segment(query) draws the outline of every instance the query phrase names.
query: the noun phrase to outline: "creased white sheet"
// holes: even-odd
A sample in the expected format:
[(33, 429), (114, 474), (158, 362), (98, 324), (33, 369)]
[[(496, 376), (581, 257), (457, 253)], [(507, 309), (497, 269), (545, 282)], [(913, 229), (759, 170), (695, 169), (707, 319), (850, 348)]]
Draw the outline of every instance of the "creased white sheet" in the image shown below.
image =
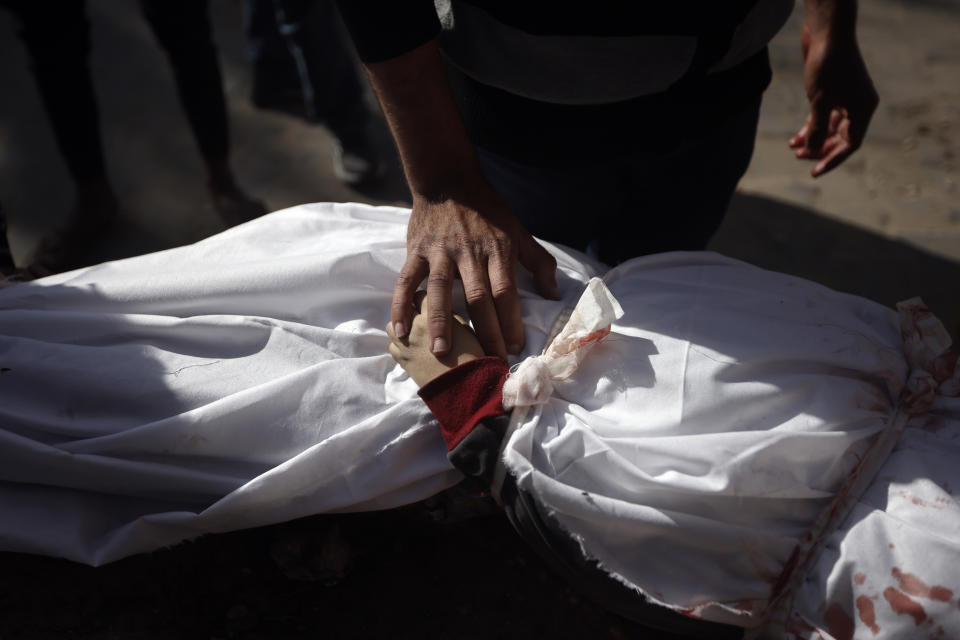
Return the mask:
[[(569, 379), (555, 382), (552, 398), (530, 410), (504, 450), (505, 462), (592, 558), (628, 585), (685, 614), (749, 626), (774, 637), (851, 637), (834, 623), (849, 619), (857, 638), (873, 631), (860, 612), (866, 597), (874, 608), (873, 625), (910, 629), (916, 618), (888, 587), (925, 606), (923, 624), (960, 638), (954, 567), (960, 558), (959, 464), (960, 406), (946, 397), (909, 419), (895, 447), (844, 522), (815, 542), (803, 539), (880, 435), (891, 427), (909, 371), (895, 312), (869, 301), (709, 253), (670, 253), (633, 260), (609, 272), (580, 253), (547, 245), (560, 263), (560, 301), (542, 300), (525, 275), (519, 279), (528, 355), (540, 353), (559, 314), (577, 301), (590, 277), (600, 275), (625, 312)], [(277, 522), (312, 513), (388, 508), (424, 498), (456, 482), (436, 425), (407, 376), (391, 361), (384, 332), (394, 279), (404, 257), (407, 210), (317, 203), (281, 211), (187, 247), (110, 263), (0, 290), (0, 547), (100, 564), (197, 535)], [(776, 621), (765, 615), (799, 545), (823, 547)], [(939, 591), (924, 600), (906, 574)]]

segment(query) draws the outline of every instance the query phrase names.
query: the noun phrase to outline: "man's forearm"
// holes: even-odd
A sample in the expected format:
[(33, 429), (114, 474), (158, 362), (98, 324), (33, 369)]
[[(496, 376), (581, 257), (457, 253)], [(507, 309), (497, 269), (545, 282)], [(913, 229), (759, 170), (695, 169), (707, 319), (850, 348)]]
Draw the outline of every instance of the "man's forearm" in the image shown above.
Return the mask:
[(814, 33), (810, 35), (827, 35), (849, 37), (854, 36), (857, 16), (857, 0), (805, 0), (805, 12), (807, 28)]
[(436, 39), (390, 60), (366, 64), (366, 68), (398, 147), (407, 179), (414, 196), (436, 202), (449, 198), (451, 190), (468, 189), (480, 176), (480, 167), (473, 147), (469, 140), (446, 79)]

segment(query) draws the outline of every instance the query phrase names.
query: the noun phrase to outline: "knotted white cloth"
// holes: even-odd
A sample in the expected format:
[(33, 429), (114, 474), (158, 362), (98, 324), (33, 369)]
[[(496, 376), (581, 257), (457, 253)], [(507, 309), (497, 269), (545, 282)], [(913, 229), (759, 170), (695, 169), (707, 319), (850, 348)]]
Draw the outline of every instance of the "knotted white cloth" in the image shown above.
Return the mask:
[(913, 414), (929, 411), (933, 406), (935, 396), (960, 397), (960, 368), (958, 364), (958, 352), (950, 349), (951, 337), (945, 328), (920, 298), (913, 298), (897, 304), (901, 333), (904, 343), (904, 352), (910, 368), (909, 376), (901, 396), (901, 404), (906, 412)]
[(559, 334), (552, 340), (540, 355), (527, 357), (511, 372), (502, 389), (504, 408), (508, 410), (520, 406), (532, 406), (546, 403), (553, 393), (554, 383), (568, 378), (596, 344), (609, 334), (613, 321), (623, 316), (623, 309), (601, 279), (594, 277), (588, 283), (586, 288)]

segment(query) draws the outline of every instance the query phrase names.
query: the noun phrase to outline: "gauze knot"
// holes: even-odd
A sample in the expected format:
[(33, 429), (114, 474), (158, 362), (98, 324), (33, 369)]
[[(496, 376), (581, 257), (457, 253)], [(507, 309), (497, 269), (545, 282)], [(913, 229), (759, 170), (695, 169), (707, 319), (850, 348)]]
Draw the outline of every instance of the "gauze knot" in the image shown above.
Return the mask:
[(905, 355), (910, 368), (910, 373), (901, 398), (901, 406), (910, 414), (929, 411), (933, 406), (936, 396), (960, 397), (960, 370), (958, 353), (950, 349), (951, 341), (950, 334), (919, 297), (897, 303)]
[(539, 356), (528, 357), (507, 377), (502, 390), (504, 408), (508, 410), (520, 406), (531, 406), (545, 403), (553, 393), (555, 383), (567, 379), (596, 344), (609, 334), (612, 322), (623, 315), (622, 308), (600, 278), (592, 278), (564, 326)]
[(505, 409), (510, 409), (517, 406), (531, 406), (545, 403), (553, 393), (553, 385), (549, 369), (543, 361), (541, 356), (531, 356), (522, 361), (515, 370), (510, 373), (502, 388), (502, 403)]

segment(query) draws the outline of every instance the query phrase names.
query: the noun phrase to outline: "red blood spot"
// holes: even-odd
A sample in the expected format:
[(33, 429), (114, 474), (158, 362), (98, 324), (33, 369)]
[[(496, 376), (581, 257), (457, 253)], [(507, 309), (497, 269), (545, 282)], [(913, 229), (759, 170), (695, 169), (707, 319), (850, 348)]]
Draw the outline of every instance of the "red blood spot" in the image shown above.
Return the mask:
[(892, 573), (893, 577), (898, 580), (900, 588), (903, 592), (914, 596), (921, 597), (943, 602), (948, 602), (953, 598), (953, 593), (951, 590), (941, 586), (928, 587), (925, 583), (913, 574), (903, 573), (897, 568), (893, 568)]
[(934, 585), (936, 586), (931, 587), (930, 594), (930, 599), (943, 602), (949, 602), (953, 596), (953, 591), (942, 586)]
[(895, 544), (891, 543), (889, 545), (890, 550), (891, 549), (895, 548)]
[(889, 587), (883, 591), (883, 595), (894, 612), (901, 615), (905, 614), (913, 617), (918, 627), (926, 618), (926, 612), (920, 604), (894, 588)]
[(866, 577), (864, 573), (856, 573), (854, 577), (854, 580), (855, 584), (860, 585), (864, 584)]
[(946, 421), (941, 416), (930, 416), (925, 422), (921, 428), (927, 431), (934, 433), (937, 432), (947, 425)]
[(827, 610), (825, 616), (825, 620), (827, 627), (827, 631), (837, 640), (852, 640), (854, 628), (854, 624), (851, 618), (839, 603), (833, 602)]
[(872, 601), (868, 596), (861, 595), (856, 600), (856, 605), (860, 620), (872, 631), (873, 635), (877, 635), (881, 628), (876, 624), (875, 609)]

